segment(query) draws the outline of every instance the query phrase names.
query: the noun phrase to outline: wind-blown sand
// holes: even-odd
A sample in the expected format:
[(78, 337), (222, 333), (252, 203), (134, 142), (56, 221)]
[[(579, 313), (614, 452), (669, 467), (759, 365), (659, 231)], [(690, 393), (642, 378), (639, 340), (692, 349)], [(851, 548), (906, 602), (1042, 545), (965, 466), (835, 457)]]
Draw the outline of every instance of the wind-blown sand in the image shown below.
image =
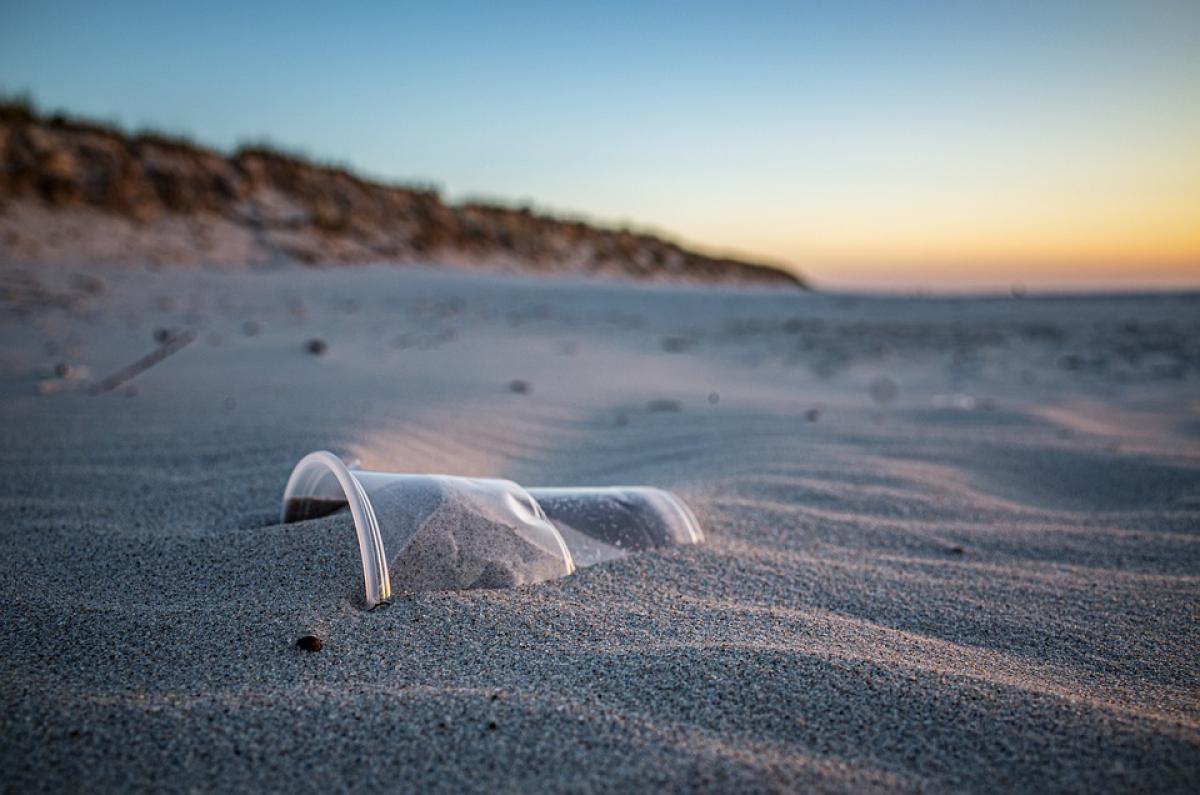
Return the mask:
[[(520, 279), (388, 268), (230, 272), (116, 269), (16, 271), (0, 270), (0, 499), (4, 552), (0, 573), (0, 756), (7, 789), (430, 789), (452, 790), (706, 789), (1196, 791), (1200, 771), (1200, 297), (997, 300), (902, 299)], [(365, 613), (355, 540), (337, 515), (287, 527), (276, 524), (283, 485), (295, 460), (319, 447), (357, 455), (369, 469), (510, 477), (525, 486), (647, 484), (675, 490), (694, 508), (709, 537), (703, 546), (640, 553), (530, 587), (407, 595), (386, 609)], [(115, 391), (92, 398), (51, 377), (55, 363), (87, 366), (96, 380), (152, 350), (158, 328), (196, 328), (197, 340)], [(307, 633), (325, 640), (316, 654), (294, 646)], [(305, 352), (311, 337), (328, 342), (323, 356)]]

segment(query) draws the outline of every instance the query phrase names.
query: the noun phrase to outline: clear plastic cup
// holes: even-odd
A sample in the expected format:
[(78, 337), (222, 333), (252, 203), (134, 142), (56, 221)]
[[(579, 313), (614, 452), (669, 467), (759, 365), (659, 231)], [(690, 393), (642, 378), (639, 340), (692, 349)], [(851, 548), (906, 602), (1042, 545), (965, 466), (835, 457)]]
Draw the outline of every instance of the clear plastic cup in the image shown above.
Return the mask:
[(703, 535), (693, 514), (681, 500), (666, 491), (647, 487), (525, 489), (510, 480), (376, 472), (349, 467), (333, 453), (319, 451), (305, 456), (293, 469), (284, 492), (280, 521), (287, 523), (317, 518), (349, 508), (357, 532), (367, 607), (372, 608), (391, 599), (393, 592), (517, 586), (565, 576), (582, 567), (624, 556), (630, 552), (703, 541)]

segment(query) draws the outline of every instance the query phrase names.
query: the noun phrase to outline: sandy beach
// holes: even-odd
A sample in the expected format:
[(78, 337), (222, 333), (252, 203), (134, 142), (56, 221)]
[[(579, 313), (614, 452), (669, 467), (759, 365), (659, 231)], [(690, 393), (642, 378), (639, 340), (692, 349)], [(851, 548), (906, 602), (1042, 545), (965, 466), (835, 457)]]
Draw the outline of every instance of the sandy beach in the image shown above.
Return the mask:
[[(698, 791), (1197, 791), (1200, 771), (1200, 295), (985, 298), (864, 297), (762, 287), (685, 287), (391, 267), (289, 268), (3, 268), (0, 272), (0, 526), (5, 551), (0, 569), (0, 755), (7, 791), (167, 790)], [(279, 503), (291, 465), (316, 448), (358, 457), (371, 470), (508, 477), (526, 486), (645, 484), (673, 490), (692, 506), (707, 534), (706, 544), (634, 555), (535, 586), (405, 595), (384, 609), (364, 611), (357, 548), (344, 515), (280, 526)], [(115, 389), (96, 396), (80, 391), (189, 329), (195, 341)], [(319, 653), (295, 647), (305, 634), (323, 639)]]

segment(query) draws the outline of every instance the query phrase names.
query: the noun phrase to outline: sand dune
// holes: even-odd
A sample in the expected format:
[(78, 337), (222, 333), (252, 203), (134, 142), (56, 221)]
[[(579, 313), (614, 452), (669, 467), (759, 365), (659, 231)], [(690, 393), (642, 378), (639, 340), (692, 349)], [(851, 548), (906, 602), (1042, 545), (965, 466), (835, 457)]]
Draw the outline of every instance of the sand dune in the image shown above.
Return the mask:
[[(244, 271), (89, 269), (84, 280), (66, 270), (0, 271), (7, 292), (0, 310), (0, 505), (3, 509), (0, 755), (14, 789), (419, 787), (444, 790), (593, 789), (919, 790), (1194, 791), (1200, 784), (1200, 400), (1200, 300), (1193, 296), (1002, 300), (863, 298), (744, 288), (709, 289), (368, 269)], [(507, 477), (528, 485), (642, 483), (676, 490), (697, 511), (709, 543), (627, 557), (532, 587), (409, 595), (384, 610), (363, 612), (357, 553), (344, 516), (278, 526), (278, 501), (292, 463), (317, 447), (357, 455), (367, 468)], [(157, 329), (196, 329), (197, 341), (108, 395), (38, 391), (61, 362), (103, 377), (152, 349)], [(305, 633), (324, 638), (319, 654), (293, 647)], [(328, 343), (319, 357), (305, 351), (312, 337)]]

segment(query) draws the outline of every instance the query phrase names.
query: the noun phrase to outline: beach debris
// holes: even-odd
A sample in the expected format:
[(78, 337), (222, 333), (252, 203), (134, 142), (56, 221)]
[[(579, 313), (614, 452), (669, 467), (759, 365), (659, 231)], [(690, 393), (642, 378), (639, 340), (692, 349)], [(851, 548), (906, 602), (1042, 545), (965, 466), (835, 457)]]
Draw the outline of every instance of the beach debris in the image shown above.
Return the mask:
[(98, 395), (110, 391), (124, 384), (131, 379), (175, 353), (195, 340), (196, 334), (194, 330), (188, 329), (170, 337), (158, 348), (127, 366), (96, 383), (89, 388), (90, 395)]
[(297, 640), (295, 645), (300, 649), (307, 652), (318, 652), (322, 650), (323, 646), (323, 641), (320, 637), (313, 635), (306, 635), (301, 637)]
[(530, 383), (523, 380), (517, 379), (510, 382), (509, 387), (510, 391), (516, 394), (530, 394), (532, 390), (532, 387)]
[(899, 394), (899, 388), (896, 382), (888, 376), (881, 376), (872, 380), (868, 385), (868, 393), (871, 399), (877, 404), (881, 406), (887, 405), (895, 401)]
[(524, 488), (509, 480), (365, 471), (351, 467), (329, 451), (316, 451), (296, 464), (285, 488), (280, 518), (283, 523), (330, 517), (329, 521), (353, 522), (361, 558), (366, 607), (370, 609), (391, 600), (392, 594), (520, 586), (568, 576), (578, 568), (620, 558), (636, 551), (703, 542), (703, 534), (693, 514), (679, 498), (659, 489), (644, 486), (548, 488)]
[(323, 355), (328, 349), (328, 343), (324, 340), (320, 338), (312, 338), (305, 342), (305, 349), (310, 355), (317, 356)]

